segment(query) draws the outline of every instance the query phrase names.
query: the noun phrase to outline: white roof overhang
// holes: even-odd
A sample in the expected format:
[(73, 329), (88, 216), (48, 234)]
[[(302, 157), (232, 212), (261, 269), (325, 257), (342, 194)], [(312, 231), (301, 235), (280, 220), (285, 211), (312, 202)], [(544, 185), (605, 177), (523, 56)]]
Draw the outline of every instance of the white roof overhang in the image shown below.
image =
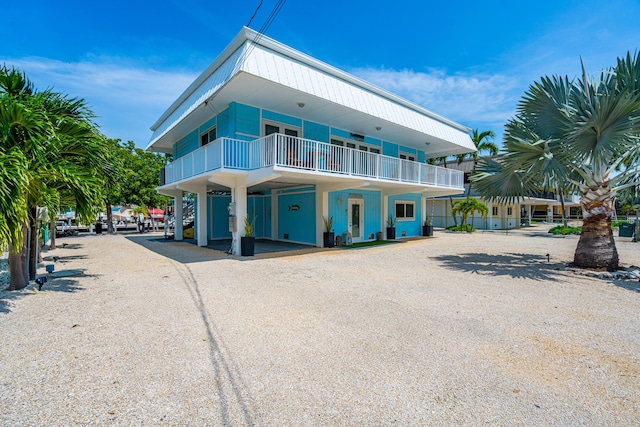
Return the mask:
[[(221, 54), (172, 105), (151, 128), (154, 132), (147, 150), (170, 152), (174, 143), (213, 116), (226, 109), (230, 102), (237, 102), (270, 110), (341, 129), (425, 151), (430, 158), (475, 151), (474, 146), (468, 134), (468, 128), (446, 119), (393, 94), (248, 29), (244, 28)], [(257, 43), (250, 43), (257, 38)]]

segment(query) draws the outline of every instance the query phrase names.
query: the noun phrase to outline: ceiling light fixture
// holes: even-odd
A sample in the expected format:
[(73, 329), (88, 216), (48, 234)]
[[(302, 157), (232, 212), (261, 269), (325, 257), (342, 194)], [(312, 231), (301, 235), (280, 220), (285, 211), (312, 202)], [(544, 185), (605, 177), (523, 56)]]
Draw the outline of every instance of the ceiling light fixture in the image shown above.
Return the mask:
[(303, 108), (305, 105), (305, 103), (301, 102), (299, 102), (297, 103), (298, 107)]

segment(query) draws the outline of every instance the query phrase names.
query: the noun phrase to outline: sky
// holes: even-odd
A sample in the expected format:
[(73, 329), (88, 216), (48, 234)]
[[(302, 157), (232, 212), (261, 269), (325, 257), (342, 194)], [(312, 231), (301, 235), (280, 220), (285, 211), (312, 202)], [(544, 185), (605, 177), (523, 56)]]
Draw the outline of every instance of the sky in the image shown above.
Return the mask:
[[(533, 82), (546, 75), (577, 77), (581, 72), (581, 58), (588, 74), (596, 74), (615, 65), (617, 58), (640, 49), (640, 0), (482, 1), (433, 2), (422, 0), (397, 0), (393, 2), (377, 0), (286, 0), (273, 20), (269, 20), (279, 0), (263, 0), (249, 27), (291, 47), (398, 94), (423, 107), (473, 129), (493, 130), (500, 145), (505, 122), (514, 115), (519, 100)], [(133, 141), (145, 149), (151, 136), (150, 126), (226, 46), (241, 28), (249, 23), (261, 0), (207, 1), (185, 0), (113, 0), (108, 2), (27, 0), (4, 3), (0, 20), (0, 63), (24, 71), (38, 90), (49, 88), (86, 100), (96, 116), (96, 122), (107, 137)]]

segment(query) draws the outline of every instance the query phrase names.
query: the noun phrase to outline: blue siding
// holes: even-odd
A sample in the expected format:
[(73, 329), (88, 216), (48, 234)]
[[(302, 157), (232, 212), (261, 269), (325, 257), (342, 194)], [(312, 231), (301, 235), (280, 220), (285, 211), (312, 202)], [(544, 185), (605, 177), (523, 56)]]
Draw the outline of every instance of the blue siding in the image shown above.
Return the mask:
[(174, 159), (182, 157), (191, 152), (196, 150), (199, 146), (199, 135), (197, 130), (194, 130), (176, 143), (174, 146)]
[(424, 151), (418, 151), (417, 156), (417, 161), (421, 163), (425, 163), (426, 162), (426, 158), (425, 153)]
[(236, 103), (233, 103), (229, 106), (235, 108), (235, 131), (237, 135), (239, 133), (253, 136), (258, 139), (260, 135), (260, 109), (258, 108)]
[(247, 210), (250, 220), (255, 216), (254, 230), (256, 238), (269, 238), (271, 235), (271, 202), (270, 197), (260, 196), (248, 196), (247, 203)]
[(302, 119), (298, 118), (266, 110), (262, 110), (262, 115), (263, 119), (277, 122), (287, 124), (298, 127), (302, 127)]
[(370, 145), (380, 146), (382, 145), (382, 141), (378, 139), (365, 136), (364, 141), (366, 143)]
[(381, 231), (381, 194), (377, 191), (353, 189), (351, 190), (346, 190), (330, 192), (328, 196), (328, 212), (329, 216), (333, 216), (335, 235), (340, 235), (348, 230), (348, 200), (350, 195), (357, 195), (362, 197), (350, 197), (353, 198), (361, 198), (364, 202), (364, 236), (365, 240), (376, 240), (376, 233)]
[[(278, 239), (304, 243), (315, 244), (315, 192), (306, 193), (278, 195)], [(299, 210), (290, 210), (290, 207), (295, 205), (299, 206)], [(284, 239), (284, 234), (288, 234), (288, 239)]]
[(399, 151), (402, 151), (406, 153), (412, 154), (416, 154), (417, 150), (414, 148), (412, 148), (404, 146), (399, 146)]
[(395, 216), (395, 201), (402, 201), (415, 202), (415, 211), (414, 213), (415, 219), (410, 221), (398, 220), (396, 224), (396, 237), (402, 237), (402, 233), (405, 232), (407, 237), (410, 236), (417, 236), (421, 235), (421, 230), (423, 214), (422, 198), (421, 194), (412, 193), (403, 194), (389, 197), (389, 207), (388, 205), (389, 213)]
[(395, 157), (399, 157), (398, 145), (385, 141), (383, 141), (382, 150), (382, 154), (388, 156)]
[(231, 137), (235, 136), (230, 133), (230, 128), (229, 124), (230, 120), (230, 110), (226, 109), (220, 113), (217, 117), (217, 137)]
[(343, 138), (345, 138), (349, 139), (351, 136), (350, 132), (345, 131), (340, 129), (332, 128), (331, 129), (331, 135)]
[(329, 131), (329, 127), (325, 125), (307, 121), (304, 121), (304, 138), (305, 138), (327, 143), (330, 142)]
[(202, 124), (199, 128), (199, 133), (201, 134), (206, 131), (208, 130), (217, 124), (217, 117), (218, 116), (214, 117)]
[(208, 239), (213, 240), (213, 239), (230, 238), (232, 236), (229, 230), (229, 216), (227, 207), (231, 200), (231, 196), (209, 196), (208, 225)]

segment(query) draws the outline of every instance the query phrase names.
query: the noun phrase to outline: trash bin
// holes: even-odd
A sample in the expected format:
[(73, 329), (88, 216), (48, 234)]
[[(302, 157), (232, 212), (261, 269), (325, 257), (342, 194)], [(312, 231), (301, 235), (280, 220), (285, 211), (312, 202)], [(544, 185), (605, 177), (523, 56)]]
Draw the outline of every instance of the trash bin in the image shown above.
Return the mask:
[(632, 237), (633, 235), (635, 225), (632, 223), (620, 223), (619, 226), (619, 237)]
[(95, 224), (96, 228), (96, 234), (102, 234), (102, 223), (100, 222), (98, 222)]

